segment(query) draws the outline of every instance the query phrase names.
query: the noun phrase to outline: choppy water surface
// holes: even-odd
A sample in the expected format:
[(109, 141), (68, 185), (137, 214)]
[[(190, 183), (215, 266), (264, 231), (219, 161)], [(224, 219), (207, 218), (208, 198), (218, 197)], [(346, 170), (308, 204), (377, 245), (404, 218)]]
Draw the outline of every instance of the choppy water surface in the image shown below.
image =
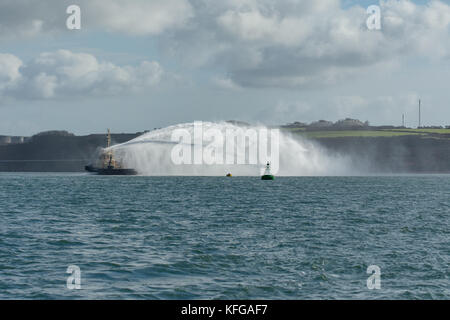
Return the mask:
[[(82, 175), (45, 174), (0, 174), (0, 299), (88, 298), (101, 299), (118, 298), (159, 299), (450, 299), (449, 263), (450, 245), (450, 176), (335, 177), (279, 178), (274, 181), (262, 181), (255, 177), (105, 177)], [(381, 269), (381, 290), (369, 290), (366, 286), (368, 265), (378, 265)], [(81, 290), (69, 290), (66, 286), (68, 265), (78, 265), (81, 270)]]

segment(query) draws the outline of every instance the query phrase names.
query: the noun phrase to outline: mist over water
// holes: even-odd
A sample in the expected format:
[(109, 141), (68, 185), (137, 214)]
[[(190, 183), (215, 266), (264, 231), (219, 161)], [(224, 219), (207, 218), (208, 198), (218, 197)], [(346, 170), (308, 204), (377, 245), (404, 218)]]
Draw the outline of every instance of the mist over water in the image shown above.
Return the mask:
[[(249, 152), (253, 145), (250, 140), (246, 139), (244, 154), (240, 154), (243, 150), (235, 149), (236, 157), (242, 156), (246, 159), (245, 164), (223, 164), (218, 165), (198, 164), (175, 164), (171, 157), (173, 148), (180, 142), (172, 140), (173, 131), (181, 129), (188, 132), (194, 138), (194, 123), (183, 123), (151, 131), (125, 143), (115, 145), (111, 147), (116, 157), (122, 160), (125, 166), (136, 169), (141, 175), (158, 175), (163, 176), (167, 175), (204, 176), (223, 176), (230, 172), (235, 176), (256, 176), (262, 174), (265, 162), (270, 159), (258, 159), (258, 164), (249, 164)], [(279, 138), (279, 170), (275, 175), (282, 176), (305, 176), (348, 175), (352, 172), (350, 158), (340, 155), (331, 155), (327, 151), (311, 141), (280, 131)], [(259, 130), (264, 129), (271, 130), (262, 126), (241, 127), (227, 122), (203, 122), (203, 132), (210, 130), (215, 130), (222, 133), (225, 138), (227, 130), (234, 130), (244, 136), (238, 137), (245, 139), (245, 130), (250, 129)], [(203, 139), (203, 148), (211, 142)], [(194, 139), (189, 147), (194, 147)], [(230, 152), (224, 148), (224, 154)]]

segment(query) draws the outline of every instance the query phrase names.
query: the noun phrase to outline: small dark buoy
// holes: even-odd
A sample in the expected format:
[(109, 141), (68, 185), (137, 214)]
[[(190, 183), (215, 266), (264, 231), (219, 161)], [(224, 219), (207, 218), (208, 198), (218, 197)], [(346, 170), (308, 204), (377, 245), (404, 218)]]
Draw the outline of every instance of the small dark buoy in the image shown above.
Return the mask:
[(229, 173), (225, 176), (230, 177), (232, 177), (232, 175), (233, 174)]

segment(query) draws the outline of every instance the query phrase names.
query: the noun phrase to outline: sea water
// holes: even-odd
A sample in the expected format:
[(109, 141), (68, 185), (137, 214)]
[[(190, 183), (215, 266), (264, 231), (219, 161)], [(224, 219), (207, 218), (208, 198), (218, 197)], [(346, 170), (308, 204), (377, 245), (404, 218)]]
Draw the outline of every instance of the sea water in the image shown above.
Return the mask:
[[(450, 253), (450, 175), (341, 177), (279, 177), (274, 181), (262, 181), (257, 177), (109, 177), (80, 174), (28, 174), (4, 173), (0, 176), (0, 299), (302, 299), (450, 299), (449, 261)], [(370, 290), (367, 283), (369, 266), (379, 266), (380, 289)], [(69, 265), (80, 269), (79, 279), (80, 289), (69, 289), (68, 283), (73, 273), (67, 273)]]

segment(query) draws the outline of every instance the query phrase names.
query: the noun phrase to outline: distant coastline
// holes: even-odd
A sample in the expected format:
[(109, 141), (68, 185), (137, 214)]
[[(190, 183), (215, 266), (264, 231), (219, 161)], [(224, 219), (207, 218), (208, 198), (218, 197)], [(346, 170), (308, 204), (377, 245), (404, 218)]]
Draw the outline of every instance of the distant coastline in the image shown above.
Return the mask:
[[(368, 122), (363, 122), (353, 119), (344, 119), (334, 123), (322, 120), (308, 124), (297, 122), (279, 126), (281, 130), (299, 138), (306, 138), (314, 141), (330, 153), (350, 156), (355, 162), (370, 161), (371, 165), (367, 173), (450, 173), (450, 126), (444, 127), (434, 126), (415, 128), (388, 126), (370, 126)], [(84, 166), (91, 161), (98, 149), (105, 146), (105, 134), (93, 134), (81, 136), (77, 136), (66, 131), (47, 131), (29, 137), (7, 136), (0, 136), (0, 172), (84, 172)], [(126, 142), (145, 132), (111, 134), (114, 144)], [(229, 121), (238, 125), (247, 125), (246, 123), (237, 121)]]

